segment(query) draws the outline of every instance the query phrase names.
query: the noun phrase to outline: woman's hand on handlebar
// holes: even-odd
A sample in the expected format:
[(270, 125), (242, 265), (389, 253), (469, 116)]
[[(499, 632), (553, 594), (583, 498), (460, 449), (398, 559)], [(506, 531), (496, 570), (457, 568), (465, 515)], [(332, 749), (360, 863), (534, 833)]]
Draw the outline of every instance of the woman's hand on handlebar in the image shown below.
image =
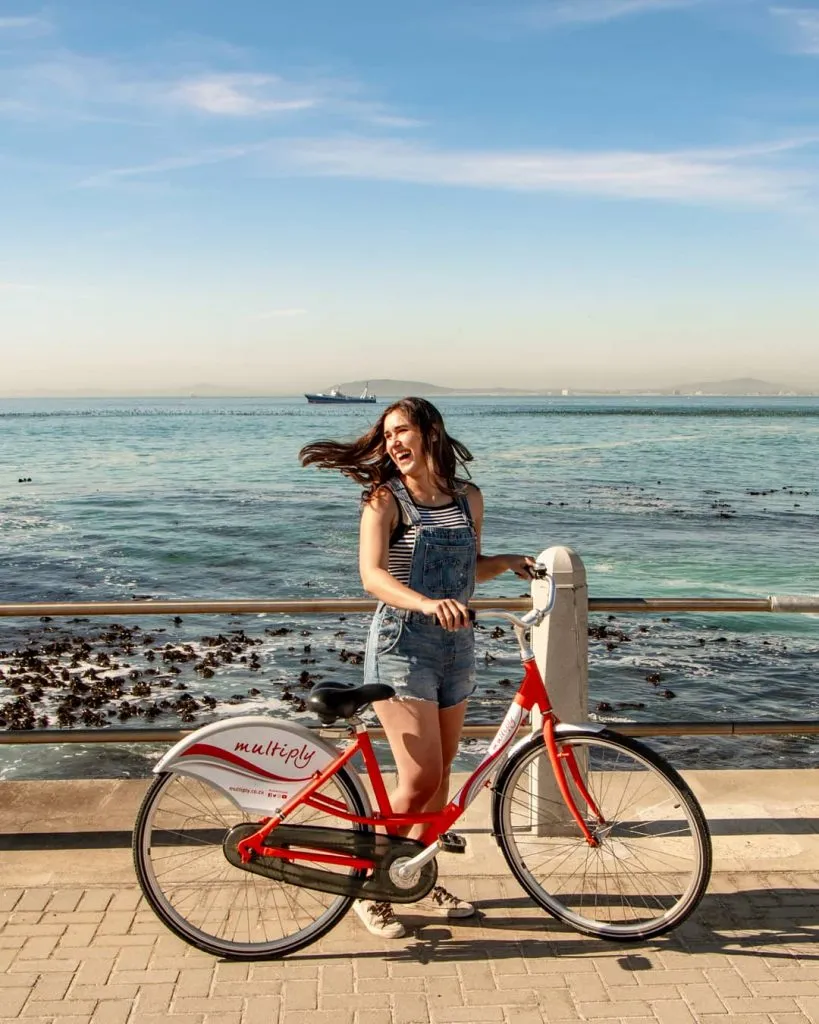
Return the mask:
[(509, 563), (508, 568), (512, 571), (520, 578), (528, 580), (534, 578), (534, 572), (536, 564), (535, 560), (529, 556), (519, 555), (508, 555)]
[(421, 609), (422, 613), (436, 618), (441, 626), (448, 630), (454, 631), (471, 625), (471, 621), (468, 607), (454, 599), (426, 599)]

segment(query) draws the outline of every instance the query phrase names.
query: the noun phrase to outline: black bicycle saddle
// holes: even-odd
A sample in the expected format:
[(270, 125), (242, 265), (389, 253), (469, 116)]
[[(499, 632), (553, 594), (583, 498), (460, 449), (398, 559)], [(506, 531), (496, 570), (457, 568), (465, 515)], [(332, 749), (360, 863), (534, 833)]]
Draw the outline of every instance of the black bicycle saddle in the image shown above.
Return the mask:
[(326, 681), (314, 686), (306, 700), (307, 708), (316, 714), (323, 725), (331, 725), (338, 719), (349, 719), (355, 716), (365, 707), (372, 702), (392, 698), (395, 694), (394, 688), (386, 684), (374, 683), (355, 686), (333, 681)]

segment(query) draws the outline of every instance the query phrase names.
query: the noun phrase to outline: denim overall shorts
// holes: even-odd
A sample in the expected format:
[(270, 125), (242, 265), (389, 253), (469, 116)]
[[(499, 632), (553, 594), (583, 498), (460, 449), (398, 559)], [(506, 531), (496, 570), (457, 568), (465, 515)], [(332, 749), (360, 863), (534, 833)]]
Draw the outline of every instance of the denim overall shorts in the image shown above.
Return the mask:
[[(475, 688), (474, 634), (471, 627), (450, 631), (430, 622), (427, 616), (382, 604), (377, 607), (368, 635), (364, 673), (365, 682), (384, 682), (395, 689), (397, 699), (434, 702), (442, 709), (456, 706), (472, 694)], [(462, 494), (455, 497), (468, 525), (451, 528), (423, 526), (418, 511), (402, 482), (395, 477), (387, 482), (396, 497), (403, 523), (416, 527), (408, 587), (430, 598), (453, 598), (466, 605), (474, 591), (477, 554), (477, 539), (467, 499)]]

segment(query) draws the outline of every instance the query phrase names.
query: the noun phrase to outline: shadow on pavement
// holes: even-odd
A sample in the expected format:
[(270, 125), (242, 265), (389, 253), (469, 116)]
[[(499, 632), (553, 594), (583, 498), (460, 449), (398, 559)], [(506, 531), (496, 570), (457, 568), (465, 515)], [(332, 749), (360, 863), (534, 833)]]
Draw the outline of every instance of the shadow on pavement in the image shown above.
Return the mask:
[[(478, 916), (458, 923), (436, 920), (405, 910), (401, 915), (414, 940), (398, 944), (395, 949), (360, 950), (355, 956), (413, 963), (495, 960), (524, 957), (528, 960), (587, 957), (616, 959), (624, 970), (651, 970), (668, 965), (652, 962), (652, 954), (667, 952), (693, 956), (707, 954), (760, 957), (819, 963), (819, 888), (770, 888), (728, 893), (707, 893), (694, 915), (673, 932), (645, 942), (613, 942), (581, 935), (548, 915), (525, 897), (477, 900)], [(350, 952), (300, 954), (289, 960), (350, 958)]]

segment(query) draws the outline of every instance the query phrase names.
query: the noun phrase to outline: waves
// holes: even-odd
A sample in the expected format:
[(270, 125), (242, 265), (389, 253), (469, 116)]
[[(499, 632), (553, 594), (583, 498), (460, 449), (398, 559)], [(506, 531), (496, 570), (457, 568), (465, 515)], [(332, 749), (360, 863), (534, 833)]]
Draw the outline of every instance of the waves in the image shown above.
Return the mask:
[[(496, 418), (517, 417), (632, 417), (702, 419), (720, 418), (724, 419), (819, 418), (819, 397), (796, 398), (788, 396), (774, 398), (682, 397), (630, 397), (602, 396), (598, 398), (549, 398), (521, 403), (508, 400), (474, 408), (475, 413)], [(451, 402), (446, 411), (453, 411), (459, 407)]]
[(218, 416), (255, 417), (270, 418), (295, 415), (297, 410), (267, 409), (255, 409), (249, 410), (225, 408), (208, 408), (200, 409), (184, 407), (174, 408), (129, 408), (56, 410), (37, 410), (29, 411), (0, 409), (0, 419), (22, 420), (75, 419), (105, 419), (164, 418), (189, 418)]

